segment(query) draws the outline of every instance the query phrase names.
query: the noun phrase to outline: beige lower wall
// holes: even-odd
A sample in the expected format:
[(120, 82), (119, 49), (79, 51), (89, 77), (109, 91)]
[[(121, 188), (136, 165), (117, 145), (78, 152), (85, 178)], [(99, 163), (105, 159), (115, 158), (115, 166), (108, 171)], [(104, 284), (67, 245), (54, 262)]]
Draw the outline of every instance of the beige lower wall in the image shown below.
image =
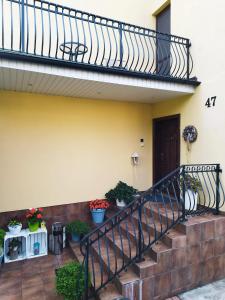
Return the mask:
[[(147, 104), (129, 103), (79, 99), (55, 96), (50, 96), (0, 91), (0, 211), (6, 211), (41, 206), (46, 206), (85, 201), (104, 196), (105, 192), (116, 184), (117, 180), (122, 180), (140, 189), (147, 189), (151, 184), (151, 154), (152, 144), (151, 133), (151, 106)], [(134, 168), (131, 163), (130, 155), (136, 151), (140, 154), (140, 165)], [(141, 148), (139, 140), (145, 138), (145, 146)]]

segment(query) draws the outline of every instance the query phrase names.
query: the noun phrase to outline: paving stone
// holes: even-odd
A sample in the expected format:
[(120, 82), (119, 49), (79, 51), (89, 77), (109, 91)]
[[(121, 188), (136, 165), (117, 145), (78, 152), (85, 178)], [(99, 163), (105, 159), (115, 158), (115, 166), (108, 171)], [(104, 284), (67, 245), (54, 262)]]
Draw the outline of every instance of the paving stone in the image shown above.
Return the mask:
[(57, 256), (50, 254), (47, 256), (19, 262), (20, 263), (14, 262), (15, 263), (4, 264), (0, 270), (0, 300), (63, 300), (63, 298), (57, 295), (55, 289), (55, 267), (60, 265), (59, 264), (60, 259), (64, 264), (70, 261), (75, 260), (69, 249), (64, 249), (62, 256)]

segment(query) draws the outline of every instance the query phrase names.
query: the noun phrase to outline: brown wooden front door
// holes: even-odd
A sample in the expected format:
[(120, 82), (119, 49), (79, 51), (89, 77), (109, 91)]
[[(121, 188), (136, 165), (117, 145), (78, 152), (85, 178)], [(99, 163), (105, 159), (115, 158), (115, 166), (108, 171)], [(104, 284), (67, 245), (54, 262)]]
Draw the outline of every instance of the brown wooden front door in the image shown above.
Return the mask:
[(175, 116), (170, 116), (162, 118), (154, 119), (153, 122), (153, 179), (155, 183), (174, 170), (180, 165), (180, 115), (173, 115)]

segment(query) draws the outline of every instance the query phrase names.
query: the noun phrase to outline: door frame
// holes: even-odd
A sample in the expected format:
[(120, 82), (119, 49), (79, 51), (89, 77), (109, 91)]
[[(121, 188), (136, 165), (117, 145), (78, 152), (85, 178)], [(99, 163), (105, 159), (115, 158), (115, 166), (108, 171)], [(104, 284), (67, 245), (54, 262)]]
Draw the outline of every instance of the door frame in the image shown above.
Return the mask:
[(178, 121), (178, 145), (179, 149), (178, 154), (178, 163), (180, 166), (180, 153), (181, 149), (180, 140), (180, 114), (176, 114), (174, 115), (170, 115), (162, 117), (156, 118), (153, 119), (153, 155), (153, 184), (157, 183), (156, 182), (156, 146), (156, 139), (157, 141), (156, 132), (156, 123), (161, 121), (173, 119), (177, 119)]

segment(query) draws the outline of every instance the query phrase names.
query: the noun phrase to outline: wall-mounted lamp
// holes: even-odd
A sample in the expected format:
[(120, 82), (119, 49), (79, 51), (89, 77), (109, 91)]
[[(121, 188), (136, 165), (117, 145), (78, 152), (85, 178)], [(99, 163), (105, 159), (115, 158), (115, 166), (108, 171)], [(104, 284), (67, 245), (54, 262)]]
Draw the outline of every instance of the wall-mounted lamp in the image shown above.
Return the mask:
[(134, 166), (137, 165), (138, 165), (139, 159), (139, 154), (136, 152), (134, 152), (131, 156), (132, 162)]

